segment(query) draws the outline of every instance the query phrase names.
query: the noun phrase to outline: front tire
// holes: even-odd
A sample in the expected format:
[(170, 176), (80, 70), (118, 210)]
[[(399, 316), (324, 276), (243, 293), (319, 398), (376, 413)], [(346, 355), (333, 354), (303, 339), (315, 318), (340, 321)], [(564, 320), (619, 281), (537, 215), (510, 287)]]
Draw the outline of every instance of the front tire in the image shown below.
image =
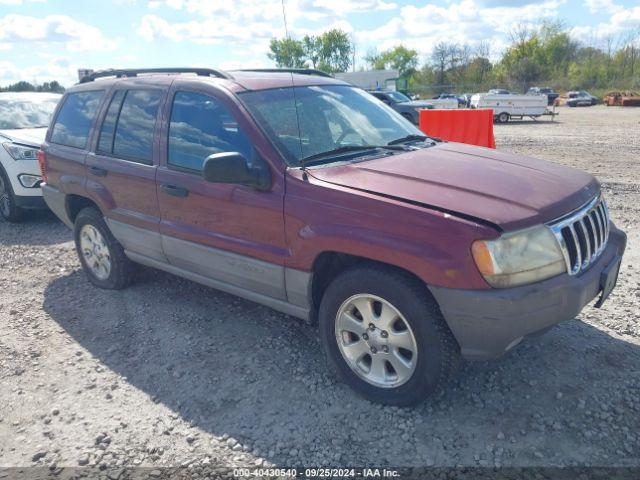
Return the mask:
[(74, 234), (76, 250), (84, 270), (90, 282), (100, 288), (116, 290), (126, 288), (131, 282), (134, 270), (132, 262), (126, 256), (123, 248), (111, 233), (106, 224), (100, 211), (94, 207), (87, 207), (79, 212), (74, 222)]
[(0, 214), (4, 220), (13, 223), (17, 223), (24, 219), (25, 211), (17, 205), (15, 196), (11, 185), (2, 167), (0, 167)]
[(423, 284), (398, 270), (373, 265), (354, 267), (341, 274), (329, 285), (322, 299), (319, 314), (320, 333), (330, 368), (346, 383), (368, 400), (388, 405), (405, 406), (420, 402), (428, 395), (443, 389), (459, 362), (460, 357), (458, 345), (441, 314), (437, 304)]

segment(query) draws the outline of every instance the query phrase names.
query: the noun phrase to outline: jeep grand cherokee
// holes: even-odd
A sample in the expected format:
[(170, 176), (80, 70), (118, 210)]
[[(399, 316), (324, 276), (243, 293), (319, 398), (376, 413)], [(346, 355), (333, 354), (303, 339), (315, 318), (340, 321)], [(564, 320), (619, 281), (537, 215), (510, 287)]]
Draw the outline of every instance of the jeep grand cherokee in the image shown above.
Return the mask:
[(223, 71), (203, 69), (110, 70), (92, 74), (64, 94), (39, 156), (45, 181), (44, 196), (49, 206), (74, 232), (78, 256), (90, 282), (101, 288), (120, 289), (131, 283), (134, 262), (160, 269), (263, 304), (296, 317), (317, 321), (331, 367), (353, 388), (371, 400), (394, 405), (413, 404), (444, 385), (460, 359), (486, 359), (501, 355), (525, 339), (577, 314), (596, 297), (598, 307), (614, 287), (627, 237), (611, 223), (599, 183), (589, 174), (542, 160), (428, 138), (398, 113), (364, 91), (329, 77), (306, 71)]

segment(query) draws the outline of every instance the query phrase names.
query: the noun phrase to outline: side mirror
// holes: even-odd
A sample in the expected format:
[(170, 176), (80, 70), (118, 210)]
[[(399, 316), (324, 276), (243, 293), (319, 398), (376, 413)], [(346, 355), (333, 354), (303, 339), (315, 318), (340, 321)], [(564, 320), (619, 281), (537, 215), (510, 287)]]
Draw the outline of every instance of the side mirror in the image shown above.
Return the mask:
[(262, 190), (269, 188), (270, 184), (270, 177), (267, 169), (259, 168), (250, 168), (246, 159), (241, 153), (235, 152), (223, 152), (210, 155), (205, 159), (203, 167), (203, 177), (206, 181), (214, 183), (223, 183), (240, 184), (250, 186)]

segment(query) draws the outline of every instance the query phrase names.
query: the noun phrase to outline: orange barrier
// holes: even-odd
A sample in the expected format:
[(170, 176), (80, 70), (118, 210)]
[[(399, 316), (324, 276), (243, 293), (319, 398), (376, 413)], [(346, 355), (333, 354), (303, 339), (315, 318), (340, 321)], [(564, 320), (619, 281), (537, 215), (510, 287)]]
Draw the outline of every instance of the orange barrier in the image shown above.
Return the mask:
[(419, 111), (419, 128), (427, 135), (445, 140), (487, 147), (496, 148), (493, 130), (493, 109), (424, 109)]

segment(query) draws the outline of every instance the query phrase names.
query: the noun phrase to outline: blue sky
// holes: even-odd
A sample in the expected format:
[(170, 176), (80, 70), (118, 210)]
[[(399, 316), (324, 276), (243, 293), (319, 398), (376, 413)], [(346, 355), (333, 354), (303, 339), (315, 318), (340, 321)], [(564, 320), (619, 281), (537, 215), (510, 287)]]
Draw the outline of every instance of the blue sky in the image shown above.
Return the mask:
[[(0, 85), (22, 80), (41, 82), (55, 78), (68, 86), (76, 81), (78, 68), (177, 66), (208, 66), (222, 68), (273, 66), (267, 55), (269, 38), (284, 36), (281, 0), (274, 0), (0, 0)], [(591, 45), (603, 47), (611, 40), (615, 46), (635, 33), (640, 39), (640, 3), (636, 0), (439, 0), (435, 2), (422, 2), (415, 0), (285, 0), (289, 32), (294, 37), (320, 33), (334, 26), (349, 31), (356, 45), (357, 65), (363, 64), (362, 58), (366, 53), (400, 44), (417, 49), (423, 60), (427, 58), (434, 44), (440, 41), (466, 42), (473, 46), (483, 41), (491, 45), (491, 55), (497, 57), (508, 43), (508, 33), (518, 24), (537, 24), (543, 19), (562, 19), (577, 39)]]

